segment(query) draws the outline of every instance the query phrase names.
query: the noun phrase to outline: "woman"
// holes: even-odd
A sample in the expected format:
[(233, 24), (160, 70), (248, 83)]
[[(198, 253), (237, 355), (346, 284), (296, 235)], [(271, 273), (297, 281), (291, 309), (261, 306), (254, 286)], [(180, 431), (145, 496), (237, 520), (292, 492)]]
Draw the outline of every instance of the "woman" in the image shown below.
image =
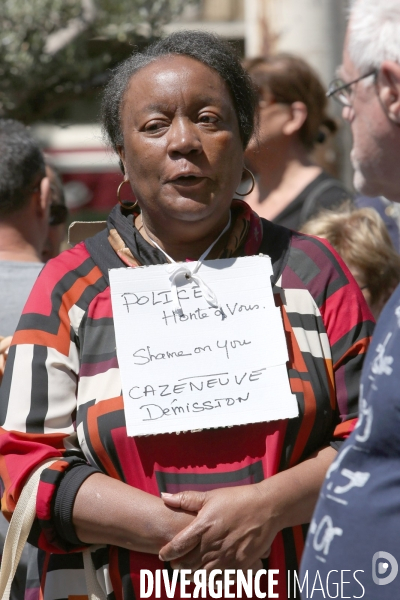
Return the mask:
[[(142, 54), (135, 54), (117, 69), (106, 90), (103, 105), (104, 128), (121, 161), (122, 169), (138, 203), (129, 211), (116, 206), (111, 213), (105, 231), (48, 262), (30, 298), (13, 341), (2, 388), (0, 452), (8, 457), (2, 462), (3, 510), (9, 515), (31, 470), (48, 456), (60, 459), (42, 474), (37, 501), (37, 518), (30, 537), (45, 551), (39, 579), (48, 599), (85, 594), (80, 549), (91, 544), (101, 544), (92, 554), (99, 578), (111, 598), (132, 598), (140, 592), (139, 570), (165, 568), (162, 558), (176, 568), (259, 568), (261, 558), (269, 554), (270, 568), (297, 569), (305, 533), (326, 469), (335, 455), (335, 447), (353, 428), (357, 402), (357, 383), (372, 324), (358, 285), (323, 243), (260, 220), (243, 201), (231, 201), (244, 173), (244, 150), (253, 132), (254, 99), (251, 85), (230, 47), (211, 34), (181, 31), (151, 46)], [(219, 429), (133, 438), (127, 436), (116, 351), (108, 274), (108, 268), (167, 263), (166, 253), (177, 261), (197, 259), (218, 238), (208, 258), (269, 254), (273, 262), (275, 299), (281, 310), (288, 343), (290, 384), (298, 400), (300, 416), (294, 419)], [(286, 597), (285, 576), (274, 590)], [(160, 497), (160, 492), (187, 491), (184, 495)]]
[(376, 210), (369, 208), (363, 208), (355, 210), (345, 204), (339, 212), (323, 211), (303, 225), (302, 232), (324, 238), (331, 244), (343, 259), (357, 282), (376, 321), (384, 306), (400, 282), (400, 257), (394, 247), (384, 222)]
[(341, 182), (327, 174), (310, 156), (316, 145), (325, 140), (326, 134), (336, 132), (336, 124), (326, 113), (327, 100), (324, 89), (317, 75), (305, 61), (289, 54), (279, 54), (265, 58), (255, 58), (246, 63), (247, 70), (258, 91), (259, 103), (259, 130), (250, 143), (246, 152), (246, 163), (257, 174), (257, 187), (247, 200), (251, 207), (261, 216), (281, 225), (298, 230), (305, 221), (323, 208), (334, 209), (350, 195)]

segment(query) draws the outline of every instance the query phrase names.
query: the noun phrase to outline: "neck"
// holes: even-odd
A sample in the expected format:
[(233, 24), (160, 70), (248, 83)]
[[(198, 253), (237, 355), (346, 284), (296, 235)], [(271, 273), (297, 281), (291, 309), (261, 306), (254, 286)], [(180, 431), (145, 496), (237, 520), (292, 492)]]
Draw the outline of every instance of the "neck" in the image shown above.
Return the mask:
[(269, 148), (263, 149), (262, 156), (260, 155), (257, 160), (256, 171), (258, 175), (257, 190), (249, 197), (248, 201), (251, 206), (259, 215), (268, 219), (273, 219), (293, 201), (303, 189), (321, 173), (322, 169), (312, 162), (305, 148), (300, 144), (283, 145), (282, 149), (275, 146), (273, 150)]
[(260, 201), (267, 200), (269, 195), (273, 192), (293, 200), (297, 195), (315, 176), (321, 172), (321, 168), (316, 165), (311, 160), (306, 149), (299, 145), (294, 148), (290, 146), (286, 148), (286, 152), (268, 152), (268, 156), (264, 158), (263, 163), (269, 167), (259, 171), (259, 179)]
[[(229, 219), (229, 213), (226, 213), (212, 229), (206, 228), (202, 226), (204, 224), (185, 222), (172, 230), (170, 226), (159, 224), (155, 227), (153, 222), (145, 215), (140, 214), (135, 221), (135, 225), (142, 237), (154, 246), (154, 241), (167, 254), (177, 262), (188, 259), (197, 260), (211, 245), (219, 236), (227, 224)], [(212, 249), (206, 259), (212, 259), (218, 257), (226, 242), (229, 235), (229, 229), (221, 237)]]
[(0, 260), (28, 262), (42, 262), (39, 251), (31, 241), (27, 239), (21, 232), (10, 224), (2, 222), (0, 225)]

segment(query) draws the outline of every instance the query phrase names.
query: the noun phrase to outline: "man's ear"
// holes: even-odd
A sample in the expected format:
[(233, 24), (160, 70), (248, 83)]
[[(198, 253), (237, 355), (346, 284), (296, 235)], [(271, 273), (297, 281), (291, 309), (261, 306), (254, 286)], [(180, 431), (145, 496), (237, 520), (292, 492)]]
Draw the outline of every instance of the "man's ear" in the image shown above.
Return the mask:
[(307, 118), (308, 113), (306, 105), (300, 101), (295, 101), (290, 106), (291, 118), (284, 124), (283, 129), (283, 133), (286, 135), (291, 135), (299, 131)]
[(379, 97), (387, 115), (391, 121), (399, 125), (400, 125), (400, 64), (393, 61), (384, 61), (381, 66), (380, 70), (379, 85)]
[(40, 190), (38, 206), (43, 215), (49, 216), (50, 207), (51, 199), (51, 195), (50, 180), (48, 177), (44, 177), (40, 183)]

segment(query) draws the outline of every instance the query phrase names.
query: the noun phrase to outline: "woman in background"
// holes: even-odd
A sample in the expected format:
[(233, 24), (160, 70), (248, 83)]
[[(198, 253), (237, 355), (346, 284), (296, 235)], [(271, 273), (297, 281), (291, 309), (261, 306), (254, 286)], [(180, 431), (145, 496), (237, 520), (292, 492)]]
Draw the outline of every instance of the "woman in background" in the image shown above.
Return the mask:
[(298, 57), (287, 54), (280, 54), (264, 58), (257, 58), (246, 62), (245, 66), (258, 92), (259, 118), (259, 131), (251, 140), (246, 152), (246, 163), (257, 176), (257, 185), (253, 193), (245, 199), (259, 215), (278, 224), (297, 230), (309, 218), (323, 208), (332, 209), (351, 196), (340, 181), (327, 174), (321, 167), (314, 163), (310, 156), (316, 144), (323, 141), (327, 133), (336, 131), (336, 124), (326, 113), (327, 100), (324, 89), (317, 75), (305, 61)]

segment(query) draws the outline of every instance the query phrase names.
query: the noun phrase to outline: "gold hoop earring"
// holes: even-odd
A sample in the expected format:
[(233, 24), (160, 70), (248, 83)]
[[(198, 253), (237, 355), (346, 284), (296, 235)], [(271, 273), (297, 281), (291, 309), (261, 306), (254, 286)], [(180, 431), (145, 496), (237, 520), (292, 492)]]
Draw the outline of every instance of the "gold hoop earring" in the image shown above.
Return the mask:
[(243, 194), (240, 193), (236, 191), (236, 195), (244, 197), (245, 196), (249, 195), (254, 189), (256, 182), (255, 183), (255, 178), (253, 174), (250, 170), (245, 167), (244, 168), (243, 170), (247, 172), (250, 176), (252, 181), (251, 187), (249, 191)]
[(127, 204), (126, 201), (121, 200), (120, 195), (120, 191), (123, 186), (125, 183), (129, 183), (129, 179), (124, 179), (119, 185), (117, 191), (117, 199), (119, 204), (126, 210), (133, 210), (138, 203), (137, 199), (134, 203), (129, 202)]

